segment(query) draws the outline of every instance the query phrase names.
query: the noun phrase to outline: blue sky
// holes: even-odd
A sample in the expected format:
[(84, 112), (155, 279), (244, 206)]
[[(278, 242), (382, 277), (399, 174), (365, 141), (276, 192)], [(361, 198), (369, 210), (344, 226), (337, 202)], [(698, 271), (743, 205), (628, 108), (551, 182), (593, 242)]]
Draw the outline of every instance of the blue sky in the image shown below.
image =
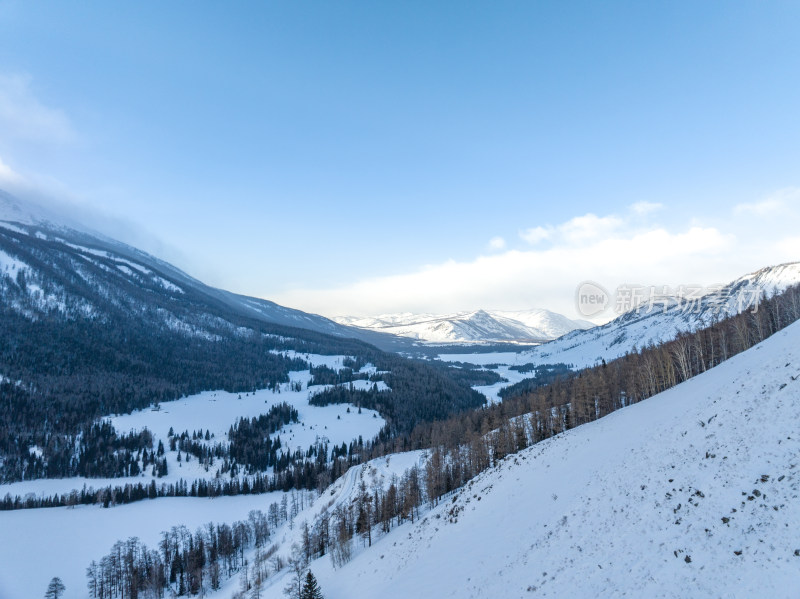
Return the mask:
[[(487, 308), (565, 307), (575, 283), (589, 277), (612, 286), (638, 277), (671, 284), (724, 280), (765, 264), (800, 257), (796, 234), (800, 155), (800, 4), (787, 2), (380, 2), (170, 3), (22, 2), (0, 0), (0, 186), (70, 202), (96, 215), (107, 231), (172, 261), (205, 282), (326, 314)], [(630, 248), (630, 241), (657, 230), (668, 234), (662, 250)], [(625, 258), (610, 251), (597, 261), (597, 244), (627, 241)], [(673, 245), (698, 240), (676, 255)], [(560, 268), (541, 267), (548, 260), (562, 260)], [(575, 223), (588, 229), (576, 238)]]

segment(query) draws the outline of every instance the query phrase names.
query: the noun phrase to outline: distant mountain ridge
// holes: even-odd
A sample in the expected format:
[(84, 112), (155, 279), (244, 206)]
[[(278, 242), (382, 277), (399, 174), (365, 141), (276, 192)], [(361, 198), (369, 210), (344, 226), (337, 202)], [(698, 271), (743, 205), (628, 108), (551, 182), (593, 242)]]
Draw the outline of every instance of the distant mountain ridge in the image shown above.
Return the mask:
[(405, 313), (387, 314), (374, 317), (334, 317), (335, 321), (341, 324), (410, 338), (429, 343), (486, 343), (501, 342), (524, 343), (541, 343), (549, 341), (576, 330), (584, 330), (595, 326), (588, 321), (572, 320), (560, 314), (542, 309), (518, 311), (503, 311), (481, 310), (442, 315)]

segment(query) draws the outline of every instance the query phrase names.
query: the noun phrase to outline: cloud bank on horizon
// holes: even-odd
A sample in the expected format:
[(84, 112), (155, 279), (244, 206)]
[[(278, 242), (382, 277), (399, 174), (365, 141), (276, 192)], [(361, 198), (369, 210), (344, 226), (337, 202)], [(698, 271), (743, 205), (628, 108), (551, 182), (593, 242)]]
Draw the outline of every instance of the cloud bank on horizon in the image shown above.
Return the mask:
[(449, 261), (420, 267), (416, 271), (369, 278), (331, 288), (295, 288), (270, 299), (322, 315), (374, 315), (393, 312), (453, 312), (480, 308), (507, 309), (547, 308), (577, 318), (573, 293), (582, 281), (596, 281), (612, 290), (621, 285), (631, 284), (675, 288), (681, 285), (711, 285), (727, 283), (751, 270), (778, 263), (800, 260), (800, 188), (787, 188), (757, 201), (735, 205), (728, 212), (704, 218), (689, 218), (685, 223), (671, 226), (659, 222), (658, 215), (670, 212), (665, 205), (642, 202), (631, 205), (624, 213), (601, 215), (587, 213), (555, 225), (538, 225), (518, 232), (523, 247), (506, 249), (506, 240), (490, 239), (487, 252), (469, 261)]

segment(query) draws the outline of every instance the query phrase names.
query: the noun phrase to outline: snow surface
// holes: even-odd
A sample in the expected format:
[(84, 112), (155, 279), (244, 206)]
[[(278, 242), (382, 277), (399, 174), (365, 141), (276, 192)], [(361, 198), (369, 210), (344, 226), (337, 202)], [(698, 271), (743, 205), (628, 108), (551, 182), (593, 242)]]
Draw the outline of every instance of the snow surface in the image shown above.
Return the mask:
[(163, 498), (138, 502), (106, 509), (99, 506), (79, 506), (72, 508), (51, 508), (0, 512), (0, 599), (42, 597), (51, 578), (58, 575), (67, 586), (63, 599), (87, 599), (85, 569), (93, 560), (98, 561), (107, 554), (116, 541), (137, 537), (151, 548), (156, 548), (162, 531), (167, 531), (174, 526), (184, 525), (192, 532), (209, 522), (219, 523), (245, 520), (250, 510), (257, 509), (266, 512), (270, 503), (281, 500), (282, 493), (214, 498)]
[(18, 271), (22, 270), (30, 268), (26, 263), (16, 258), (1, 250), (0, 251), (0, 274), (7, 274), (10, 276), (15, 277)]
[(491, 352), (487, 353), (471, 353), (439, 354), (438, 359), (449, 362), (463, 362), (480, 366), (500, 364), (507, 365), (519, 365), (527, 363), (525, 360), (526, 355), (519, 352)]
[(499, 365), (491, 370), (498, 373), (505, 380), (491, 385), (475, 386), (472, 388), (484, 395), (490, 403), (498, 403), (502, 401), (500, 392), (503, 388), (521, 381), (527, 378), (534, 376), (532, 372), (524, 373), (514, 370), (505, 365)]
[(153, 279), (168, 291), (179, 293), (184, 293), (183, 289), (170, 281), (160, 276), (154, 274)]
[[(534, 446), (506, 460), (433, 509), (423, 520), (396, 528), (338, 571), (326, 557), (311, 564), (327, 599), (434, 597), (484, 598), (489, 597), (797, 597), (800, 586), (800, 500), (800, 433), (800, 323), (796, 323), (758, 346), (697, 377), (659, 395)], [(281, 597), (279, 585), (271, 586), (263, 597)]]

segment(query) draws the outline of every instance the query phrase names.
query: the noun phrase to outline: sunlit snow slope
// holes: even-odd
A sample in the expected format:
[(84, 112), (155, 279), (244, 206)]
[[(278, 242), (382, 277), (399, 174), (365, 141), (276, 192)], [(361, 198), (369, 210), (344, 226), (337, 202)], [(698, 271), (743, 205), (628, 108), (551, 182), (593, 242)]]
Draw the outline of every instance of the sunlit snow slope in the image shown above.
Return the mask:
[[(750, 350), (708, 372), (655, 397), (537, 445), (506, 459), (501, 467), (484, 473), (453, 498), (447, 498), (421, 521), (396, 528), (340, 570), (334, 571), (327, 557), (311, 564), (327, 599), (434, 597), (797, 597), (800, 580), (800, 324), (795, 324)], [(279, 596), (279, 589), (272, 587), (268, 596)]]

